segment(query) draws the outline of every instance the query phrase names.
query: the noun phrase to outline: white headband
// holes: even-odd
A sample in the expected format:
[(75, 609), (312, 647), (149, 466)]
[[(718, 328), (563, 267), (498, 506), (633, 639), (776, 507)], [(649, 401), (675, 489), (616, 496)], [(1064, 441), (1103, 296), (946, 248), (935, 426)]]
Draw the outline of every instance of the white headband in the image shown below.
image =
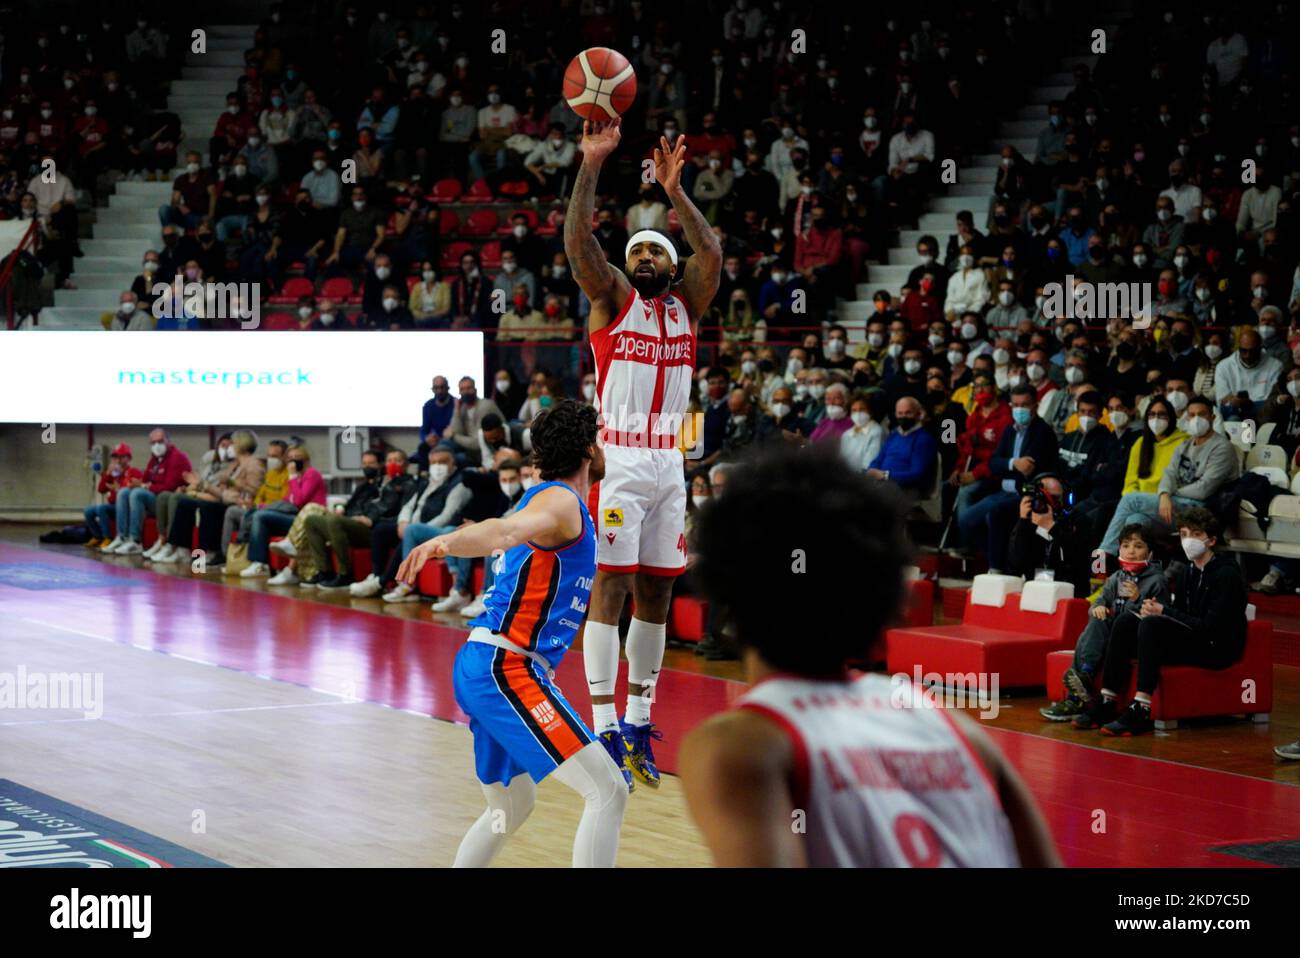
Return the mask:
[(629, 238), (625, 250), (625, 260), (630, 257), (630, 252), (635, 245), (642, 242), (654, 242), (664, 247), (668, 254), (674, 267), (678, 265), (678, 253), (672, 241), (663, 234), (655, 230), (644, 229), (635, 233)]

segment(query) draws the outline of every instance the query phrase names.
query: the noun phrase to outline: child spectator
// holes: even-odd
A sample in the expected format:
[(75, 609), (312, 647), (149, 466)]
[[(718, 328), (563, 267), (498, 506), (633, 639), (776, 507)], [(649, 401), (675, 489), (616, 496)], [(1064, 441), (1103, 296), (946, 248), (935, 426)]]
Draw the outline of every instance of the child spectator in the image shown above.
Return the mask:
[(112, 539), (109, 520), (116, 510), (115, 504), (118, 490), (132, 481), (141, 479), (144, 473), (130, 466), (132, 452), (129, 445), (120, 442), (110, 453), (110, 467), (102, 472), (98, 485), (98, 492), (107, 497), (103, 503), (86, 507), (84, 514), (92, 538), (85, 544), (90, 548), (97, 548), (108, 544)]

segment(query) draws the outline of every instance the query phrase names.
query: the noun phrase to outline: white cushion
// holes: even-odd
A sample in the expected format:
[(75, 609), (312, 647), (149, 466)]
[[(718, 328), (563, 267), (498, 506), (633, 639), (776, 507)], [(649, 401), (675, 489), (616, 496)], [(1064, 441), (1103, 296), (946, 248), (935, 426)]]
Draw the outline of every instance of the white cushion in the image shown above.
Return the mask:
[(1022, 611), (1029, 611), (1050, 614), (1054, 614), (1058, 601), (1074, 597), (1074, 587), (1072, 583), (1060, 581), (1034, 581), (1026, 582), (1021, 593), (1020, 607)]
[(909, 581), (918, 580), (923, 578), (921, 571), (919, 567), (908, 565), (905, 569), (904, 580)]
[(1285, 490), (1289, 489), (1290, 484), (1290, 480), (1285, 470), (1281, 468), (1273, 466), (1261, 466), (1254, 466), (1250, 471), (1255, 474), (1261, 475), (1268, 479), (1271, 485)]
[(1300, 495), (1300, 471), (1297, 471), (1293, 477), (1291, 483), (1290, 490), (1293, 495)]
[(1252, 603), (1248, 603), (1245, 610), (1246, 621), (1254, 621), (1256, 616), (1256, 606)]
[(1024, 584), (1024, 577), (985, 573), (974, 577), (971, 589), (971, 603), (975, 604), (1002, 608), (1005, 604), (1007, 595), (1020, 592)]

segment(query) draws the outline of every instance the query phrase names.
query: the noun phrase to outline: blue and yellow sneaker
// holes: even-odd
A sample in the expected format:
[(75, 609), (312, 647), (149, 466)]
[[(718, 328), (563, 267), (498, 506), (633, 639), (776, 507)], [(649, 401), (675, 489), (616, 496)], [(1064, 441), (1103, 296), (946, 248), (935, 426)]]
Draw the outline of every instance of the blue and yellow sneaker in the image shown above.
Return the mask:
[(661, 740), (663, 736), (650, 722), (644, 725), (632, 725), (620, 719), (621, 734), (626, 744), (626, 765), (631, 770), (631, 774), (651, 788), (658, 788), (660, 783), (660, 774), (655, 764), (651, 740)]
[(599, 740), (616, 765), (622, 773), (630, 793), (635, 789), (632, 775), (628, 768), (627, 755), (629, 748), (624, 739), (621, 730), (610, 730), (599, 734)]

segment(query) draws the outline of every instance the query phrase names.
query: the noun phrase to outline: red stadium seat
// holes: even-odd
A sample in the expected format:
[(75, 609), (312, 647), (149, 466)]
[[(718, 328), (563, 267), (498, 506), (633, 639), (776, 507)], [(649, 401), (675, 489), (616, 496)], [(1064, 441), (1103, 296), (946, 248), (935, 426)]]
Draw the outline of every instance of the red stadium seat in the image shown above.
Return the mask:
[[(351, 574), (353, 581), (361, 581), (370, 574), (372, 567), (370, 549), (361, 547), (351, 547), (350, 555)], [(338, 571), (337, 557), (330, 553), (335, 571)]]
[(295, 304), (300, 297), (314, 295), (314, 287), (312, 281), (304, 277), (294, 277), (287, 280), (281, 290), (269, 298), (269, 304), (276, 305)]
[(453, 577), (445, 562), (436, 560), (427, 562), (422, 568), (417, 578), (416, 586), (421, 595), (443, 597), (450, 593), (453, 583)]
[[(291, 560), (286, 556), (274, 549), (269, 549), (269, 564), (272, 570), (278, 572), (287, 566)], [(271, 536), (267, 545), (282, 540), (285, 536)]]
[(353, 282), (350, 278), (341, 276), (328, 279), (324, 283), (321, 290), (321, 297), (330, 299), (337, 303), (345, 302), (353, 296), (354, 292)]
[(1021, 612), (1019, 594), (1008, 595), (1004, 607), (974, 605), (968, 592), (961, 624), (952, 625), (894, 628), (886, 631), (887, 666), (890, 672), (911, 674), (916, 667), (927, 673), (998, 673), (1002, 687), (1038, 686), (1043, 683), (1042, 657), (1051, 650), (1073, 648), (1087, 621), (1087, 599), (1065, 599), (1058, 602), (1053, 613)]
[(454, 201), (461, 196), (463, 188), (461, 183), (454, 178), (441, 179), (433, 185), (429, 199), (440, 202), (449, 202)]
[(501, 245), (499, 241), (494, 240), (486, 243), (480, 248), (480, 261), (485, 268), (499, 268), (501, 263)]
[(521, 198), (527, 196), (529, 188), (527, 182), (519, 180), (511, 180), (501, 184), (498, 191), (499, 195), (504, 196), (517, 197)]
[[(1180, 719), (1208, 716), (1249, 714), (1259, 721), (1266, 719), (1273, 706), (1273, 622), (1257, 619), (1248, 623), (1246, 643), (1241, 660), (1223, 671), (1184, 665), (1165, 666), (1161, 670), (1159, 683), (1152, 697), (1152, 717), (1164, 728), (1174, 728)], [(1048, 695), (1056, 701), (1065, 698), (1063, 675), (1072, 663), (1073, 653), (1071, 649), (1051, 652), (1046, 657), (1046, 682)], [(1121, 706), (1130, 702), (1136, 690), (1136, 669), (1124, 694)], [(1253, 701), (1243, 701), (1247, 688), (1252, 690)]]
[(547, 215), (545, 221), (538, 226), (536, 231), (538, 235), (545, 236), (555, 235), (559, 229), (557, 225), (557, 220), (564, 210), (557, 208), (551, 210)]
[(473, 251), (473, 244), (463, 241), (455, 241), (444, 246), (440, 259), (440, 268), (451, 270), (459, 268), (461, 257), (467, 252)]
[(406, 282), (408, 297), (414, 286), (421, 282), (421, 277), (417, 275), (408, 275), (406, 278)]
[(497, 228), (499, 221), (498, 213), (492, 209), (479, 209), (470, 213), (462, 228), (462, 234), (468, 236), (484, 236), (491, 235)]
[[(534, 209), (527, 207), (520, 207), (511, 211), (509, 219), (512, 221), (516, 216), (523, 215), (526, 219), (530, 230), (535, 230), (538, 228), (539, 220), (537, 213)], [(513, 223), (506, 225), (508, 233)]]
[(708, 610), (708, 603), (699, 597), (683, 595), (672, 598), (668, 623), (668, 634), (681, 641), (698, 642), (703, 640)]
[(286, 331), (298, 329), (297, 318), (294, 314), (288, 313), (279, 312), (270, 314), (260, 328), (266, 331)]
[(156, 520), (153, 516), (146, 516), (142, 530), (142, 540), (141, 545), (146, 550), (152, 546), (157, 540), (158, 536), (158, 530)]
[(459, 231), (461, 224), (459, 216), (454, 210), (447, 209), (439, 211), (439, 235), (444, 237), (456, 234)]
[(468, 191), (461, 196), (461, 202), (466, 203), (488, 203), (493, 202), (494, 198), (490, 188), (487, 182), (484, 178), (480, 178), (471, 185)]

